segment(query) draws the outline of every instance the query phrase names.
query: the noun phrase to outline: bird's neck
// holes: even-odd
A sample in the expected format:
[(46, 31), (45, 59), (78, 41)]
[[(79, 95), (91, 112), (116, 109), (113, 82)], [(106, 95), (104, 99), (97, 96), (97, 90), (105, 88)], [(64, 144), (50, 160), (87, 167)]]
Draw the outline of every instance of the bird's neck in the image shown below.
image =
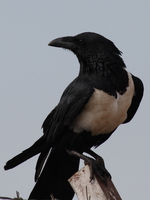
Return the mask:
[[(115, 96), (117, 92), (121, 94), (123, 94), (125, 92), (128, 85), (128, 77), (127, 72), (125, 69), (125, 65), (121, 57), (117, 55), (107, 56), (109, 57), (105, 56), (105, 57), (100, 55), (98, 56), (92, 55), (84, 57), (80, 61), (79, 59), (80, 65), (80, 69), (79, 76), (83, 77), (91, 82), (92, 82), (93, 86), (96, 88), (100, 89), (106, 88), (106, 92)], [(116, 91), (115, 93), (112, 91)]]
[(90, 75), (95, 74), (102, 77), (103, 76), (107, 77), (111, 75), (112, 75), (113, 72), (116, 71), (124, 70), (125, 66), (125, 65), (122, 59), (119, 55), (113, 54), (115, 55), (95, 54), (91, 55), (87, 55), (81, 58), (79, 58), (80, 66), (80, 75), (86, 74)]

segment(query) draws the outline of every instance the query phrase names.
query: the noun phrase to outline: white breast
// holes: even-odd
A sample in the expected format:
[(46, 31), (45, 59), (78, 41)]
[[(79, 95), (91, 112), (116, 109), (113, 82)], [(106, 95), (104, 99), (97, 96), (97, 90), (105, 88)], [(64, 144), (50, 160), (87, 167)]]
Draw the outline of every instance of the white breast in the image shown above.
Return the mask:
[(121, 96), (118, 92), (117, 94), (117, 98), (108, 94), (101, 90), (95, 89), (87, 104), (85, 106), (80, 114), (78, 115), (70, 126), (71, 129), (75, 132), (79, 133), (84, 130), (91, 131), (92, 135), (96, 135), (108, 133), (112, 131), (125, 121), (125, 120), (127, 116), (127, 111), (131, 104), (132, 99), (134, 95), (134, 84), (130, 73), (128, 73), (129, 81), (129, 86), (127, 87), (127, 91), (122, 95)]

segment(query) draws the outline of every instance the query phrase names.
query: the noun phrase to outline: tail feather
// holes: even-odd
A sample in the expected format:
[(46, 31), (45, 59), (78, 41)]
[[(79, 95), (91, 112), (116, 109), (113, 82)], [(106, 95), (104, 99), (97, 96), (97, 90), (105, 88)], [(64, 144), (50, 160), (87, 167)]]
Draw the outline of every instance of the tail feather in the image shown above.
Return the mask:
[(25, 150), (21, 153), (14, 157), (8, 161), (7, 161), (5, 166), (4, 167), (5, 171), (6, 170), (13, 168), (27, 160), (32, 157), (41, 152), (44, 145), (45, 139), (43, 135), (42, 137), (35, 142), (31, 147)]
[(29, 199), (51, 199), (49, 195), (53, 195), (56, 198), (63, 200), (72, 200), (74, 193), (72, 189), (67, 180), (77, 171), (78, 171), (79, 163), (79, 159), (68, 154), (65, 149), (61, 149), (59, 145), (59, 143), (57, 146), (53, 147), (48, 158), (41, 174), (31, 193), (29, 197)]

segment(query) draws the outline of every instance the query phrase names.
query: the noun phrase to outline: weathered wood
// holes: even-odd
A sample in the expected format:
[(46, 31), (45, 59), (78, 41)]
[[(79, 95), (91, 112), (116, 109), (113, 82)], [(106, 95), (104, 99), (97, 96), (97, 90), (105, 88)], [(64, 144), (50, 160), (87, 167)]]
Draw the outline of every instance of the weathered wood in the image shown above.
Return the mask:
[(114, 185), (112, 181), (111, 181), (109, 177), (107, 181), (107, 186), (103, 183), (96, 177), (94, 179), (91, 183), (90, 180), (90, 172), (89, 167), (87, 164), (85, 167), (80, 170), (76, 173), (68, 180), (70, 184), (75, 192), (79, 200), (121, 200), (121, 198)]

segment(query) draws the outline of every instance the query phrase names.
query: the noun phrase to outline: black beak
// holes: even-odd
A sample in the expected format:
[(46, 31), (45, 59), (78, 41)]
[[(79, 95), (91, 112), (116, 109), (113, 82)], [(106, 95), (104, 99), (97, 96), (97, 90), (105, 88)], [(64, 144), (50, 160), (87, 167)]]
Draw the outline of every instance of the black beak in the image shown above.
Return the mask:
[(52, 40), (48, 45), (49, 46), (59, 47), (72, 50), (74, 48), (74, 44), (73, 39), (74, 37), (69, 36), (67, 37), (63, 37)]

